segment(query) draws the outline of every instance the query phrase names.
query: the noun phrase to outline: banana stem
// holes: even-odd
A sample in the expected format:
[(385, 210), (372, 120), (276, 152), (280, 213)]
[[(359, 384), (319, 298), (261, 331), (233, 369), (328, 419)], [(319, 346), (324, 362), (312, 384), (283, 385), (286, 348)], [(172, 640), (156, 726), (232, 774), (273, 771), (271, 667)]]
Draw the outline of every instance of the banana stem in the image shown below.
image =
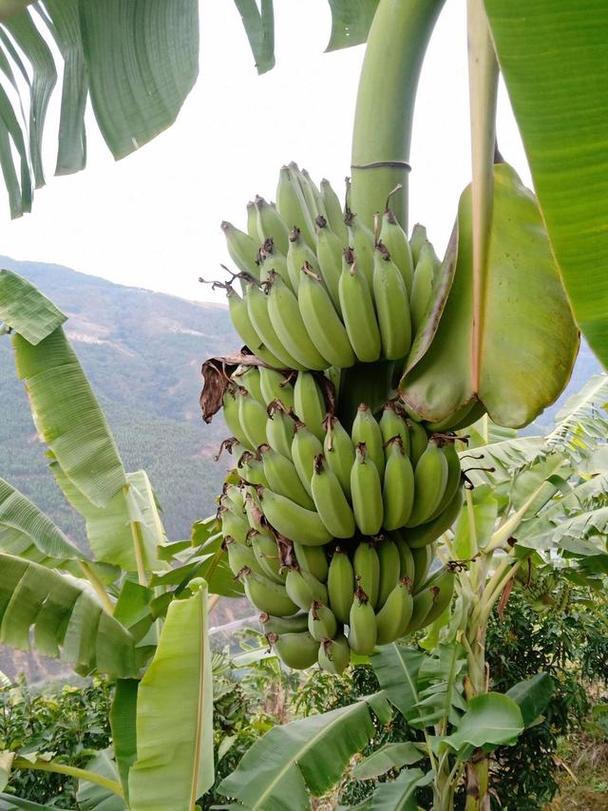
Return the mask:
[(391, 197), (392, 207), (402, 226), (407, 229), (409, 155), (415, 97), (424, 56), (434, 25), (445, 0), (380, 0), (369, 34), (359, 85), (353, 134), (352, 155), (352, 208), (370, 228), (376, 212), (384, 210), (386, 200), (392, 190), (400, 184), (401, 189)]
[(88, 562), (80, 560), (79, 563), (80, 568), (84, 575), (91, 585), (99, 599), (105, 611), (111, 616), (113, 616), (114, 606), (100, 580)]
[(470, 118), (472, 161), (472, 212), (473, 244), (473, 330), (472, 351), (473, 391), (479, 392), (484, 289), (493, 205), (493, 168), (495, 145), (495, 125), (498, 81), (498, 65), (488, 26), (483, 0), (468, 0), (468, 31)]

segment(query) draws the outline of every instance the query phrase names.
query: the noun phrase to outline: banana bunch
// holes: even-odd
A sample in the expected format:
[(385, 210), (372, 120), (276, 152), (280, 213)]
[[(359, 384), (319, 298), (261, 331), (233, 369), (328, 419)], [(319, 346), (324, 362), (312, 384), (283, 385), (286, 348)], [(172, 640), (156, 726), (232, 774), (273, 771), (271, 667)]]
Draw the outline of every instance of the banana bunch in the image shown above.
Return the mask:
[(321, 370), (329, 367), (348, 368), (359, 362), (404, 359), (408, 354), (413, 337), (430, 303), (438, 262), (422, 228), (414, 232), (411, 244), (388, 204), (383, 216), (378, 215), (373, 231), (347, 207), (344, 212), (337, 196), (326, 179), (317, 187), (306, 172), (293, 163), (281, 169), (275, 205), (258, 196), (248, 207), (247, 233), (226, 222), (222, 224), (229, 254), (238, 269), (242, 287), (242, 296), (229, 284), (225, 284), (234, 327), (251, 351), (274, 368)]
[(433, 544), (412, 548), (402, 532), (387, 533), (382, 539), (359, 538), (344, 546), (333, 542), (320, 546), (310, 546), (283, 538), (268, 525), (256, 500), (255, 489), (246, 484), (225, 484), (220, 504), (224, 542), (232, 572), (243, 581), (247, 598), (260, 612), (260, 623), (269, 642), (286, 665), (300, 670), (317, 664), (326, 671), (339, 674), (348, 666), (352, 652), (361, 655), (371, 654), (377, 645), (383, 645), (421, 629), (435, 620), (451, 602), (455, 575), (446, 567), (428, 577), (433, 557)]
[(351, 650), (363, 654), (423, 627), (441, 613), (451, 598), (454, 578), (450, 572), (425, 580), (433, 558), (433, 542), (453, 523), (461, 505), (461, 468), (450, 436), (428, 434), (426, 428), (406, 417), (396, 402), (387, 402), (378, 420), (366, 405), (361, 404), (349, 432), (326, 408), (321, 373), (280, 371), (264, 367), (242, 366), (233, 373), (225, 394), (224, 413), (234, 437), (227, 443), (236, 461), (235, 473), (220, 497), (219, 515), (229, 564), (235, 576), (242, 580), (248, 600), (262, 612), (262, 624), (270, 643), (288, 666), (305, 669), (316, 662), (327, 671), (339, 673), (348, 665)]

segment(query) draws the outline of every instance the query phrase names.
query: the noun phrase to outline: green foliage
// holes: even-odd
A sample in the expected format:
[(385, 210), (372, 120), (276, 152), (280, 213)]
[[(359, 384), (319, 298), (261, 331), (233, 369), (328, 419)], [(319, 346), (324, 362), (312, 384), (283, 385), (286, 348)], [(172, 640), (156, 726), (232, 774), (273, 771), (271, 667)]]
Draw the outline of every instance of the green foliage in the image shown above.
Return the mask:
[(502, 808), (508, 811), (538, 811), (553, 798), (558, 788), (555, 758), (562, 737), (579, 728), (589, 711), (589, 700), (585, 687), (586, 680), (607, 682), (608, 678), (606, 603), (596, 595), (572, 592), (567, 582), (546, 577), (528, 587), (515, 588), (503, 617), (494, 617), (489, 624), (487, 654), (494, 689), (507, 690), (514, 682), (531, 677), (542, 671), (552, 676), (554, 692), (538, 723), (525, 730), (515, 747), (501, 747), (496, 751), (492, 777), (494, 787)]
[[(106, 748), (110, 742), (110, 732), (108, 719), (111, 699), (111, 688), (107, 681), (95, 679), (91, 684), (47, 688), (43, 691), (27, 686), (24, 680), (0, 688), (0, 748), (12, 751), (53, 753), (57, 761), (84, 768), (97, 750)], [(7, 792), (40, 803), (53, 803), (58, 808), (74, 808), (76, 799), (77, 783), (73, 778), (54, 773), (28, 770), (15, 770), (11, 775)]]

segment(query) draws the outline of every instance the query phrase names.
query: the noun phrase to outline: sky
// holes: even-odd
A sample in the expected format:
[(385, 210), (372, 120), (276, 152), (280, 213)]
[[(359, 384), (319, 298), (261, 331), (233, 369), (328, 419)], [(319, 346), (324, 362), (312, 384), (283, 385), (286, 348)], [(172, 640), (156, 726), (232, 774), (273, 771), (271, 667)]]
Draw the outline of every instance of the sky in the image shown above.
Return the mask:
[[(10, 222), (5, 200), (0, 194), (0, 215), (4, 224), (0, 253), (18, 259), (57, 263), (123, 284), (156, 290), (192, 299), (221, 301), (222, 294), (198, 283), (198, 277), (221, 278), (220, 264), (228, 259), (220, 223), (224, 218), (244, 229), (246, 202), (257, 194), (273, 200), (280, 166), (294, 159), (318, 181), (327, 176), (342, 197), (345, 177), (349, 173), (351, 133), (363, 45), (328, 54), (323, 52), (331, 31), (328, 0), (276, 0), (276, 66), (270, 73), (258, 77), (238, 12), (232, 2), (201, 1), (200, 75), (174, 126), (137, 152), (116, 163), (103, 143), (89, 110), (88, 168), (75, 176), (52, 178), (55, 140), (47, 135), (47, 186), (36, 193), (32, 214)], [(411, 156), (410, 223), (423, 222), (438, 253), (442, 255), (453, 224), (460, 193), (470, 178), (470, 157), (465, 4), (459, 0), (448, 0), (430, 43), (418, 91)], [(530, 181), (523, 150), (505, 91), (501, 86), (497, 127), (500, 151), (529, 185)]]

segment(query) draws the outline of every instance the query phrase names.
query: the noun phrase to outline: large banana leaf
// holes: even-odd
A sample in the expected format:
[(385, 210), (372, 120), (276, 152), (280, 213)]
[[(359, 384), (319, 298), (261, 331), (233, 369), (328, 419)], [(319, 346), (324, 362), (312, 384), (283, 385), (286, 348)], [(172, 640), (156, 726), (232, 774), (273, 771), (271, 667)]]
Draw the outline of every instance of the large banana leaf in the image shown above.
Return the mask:
[[(482, 402), (492, 420), (502, 426), (517, 427), (526, 425), (558, 397), (568, 381), (578, 349), (578, 335), (534, 196), (524, 187), (514, 170), (506, 164), (494, 166), (494, 200), (487, 266), (479, 308), (474, 308), (473, 294), (471, 188), (467, 188), (461, 197), (456, 229), (444, 266), (444, 273), (454, 273), (446, 302), (437, 299), (436, 308), (444, 306), (443, 313), (431, 312), (428, 317), (439, 324), (423, 357), (418, 353), (409, 363), (401, 385), (401, 396), (415, 412), (430, 421), (445, 420), (475, 398)], [(480, 322), (481, 345), (474, 346), (473, 324)], [(449, 251), (457, 251), (455, 267)]]
[(171, 602), (154, 658), (141, 681), (137, 697), (137, 720), (136, 724), (137, 758), (129, 773), (129, 807), (134, 811), (194, 811), (196, 801), (214, 782), (211, 661), (207, 631), (207, 587), (203, 579), (190, 583), (191, 597)]
[(608, 5), (602, 0), (575, 2), (570, 0), (484, 0), (500, 65), (523, 140), (547, 230), (578, 322), (593, 350), (606, 366), (608, 359), (608, 128), (608, 61), (606, 57), (606, 43), (608, 39)]
[(273, 68), (275, 64), (274, 45), (274, 19), (273, 0), (261, 0), (260, 10), (256, 0), (234, 0), (242, 19), (252, 52), (254, 56), (257, 72), (261, 74)]
[[(85, 106), (89, 97), (103, 138), (116, 159), (122, 158), (148, 142), (173, 123), (198, 74), (198, 0), (41, 0), (29, 8), (13, 0), (8, 6), (0, 7), (0, 69), (12, 86), (11, 97), (0, 86), (0, 163), (9, 195), (12, 217), (30, 210), (33, 184), (40, 187), (44, 182), (42, 147), (47, 108), (57, 80), (58, 66), (63, 73), (56, 173), (63, 174), (80, 170), (86, 162)], [(61, 57), (56, 60), (49, 44), (54, 41)], [(14, 149), (19, 158), (19, 170), (15, 164)]]
[(0, 552), (0, 642), (28, 651), (31, 644), (42, 654), (72, 662), (79, 673), (86, 674), (96, 671), (116, 677), (131, 677), (136, 675), (134, 640), (123, 626), (104, 611), (86, 583), (17, 557)]
[(315, 715), (274, 728), (255, 743), (242, 758), (236, 770), (221, 782), (219, 789), (222, 794), (237, 799), (248, 811), (282, 811), (287, 808), (304, 809), (311, 807), (307, 787), (315, 795), (321, 795), (335, 785), (353, 754), (362, 750), (374, 734), (374, 729), (368, 703), (364, 700), (320, 715)]

